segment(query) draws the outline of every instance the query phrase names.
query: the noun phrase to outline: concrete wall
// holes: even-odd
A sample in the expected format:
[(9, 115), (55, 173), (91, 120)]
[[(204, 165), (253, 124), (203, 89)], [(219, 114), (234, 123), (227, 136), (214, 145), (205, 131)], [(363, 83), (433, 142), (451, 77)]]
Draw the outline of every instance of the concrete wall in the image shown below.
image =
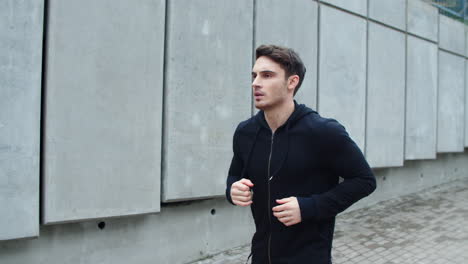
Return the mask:
[(228, 0), (216, 1), (207, 0), (199, 1), (169, 1), (167, 16), (168, 14), (166, 61), (164, 144), (163, 173), (163, 201), (175, 201), (216, 196), (224, 193), (226, 172), (232, 157), (232, 134), (238, 123), (250, 117), (250, 91), (253, 15), (253, 3), (249, 1), (232, 1)]
[(463, 56), (465, 55), (465, 25), (449, 17), (443, 15), (439, 15), (439, 48), (447, 50)]
[[(221, 198), (232, 151), (232, 135), (237, 124), (251, 116), (250, 74), (255, 46), (267, 42), (294, 47), (302, 57), (308, 69), (304, 83), (296, 99), (319, 111), (321, 115), (338, 119), (365, 153), (378, 178), (379, 189), (371, 196), (352, 207), (358, 208), (468, 175), (467, 155), (463, 152), (468, 140), (467, 93), (466, 38), (459, 33), (467, 30), (463, 24), (438, 15), (437, 9), (418, 0), (379, 1), (375, 0), (317, 1), (242, 0), (236, 1), (145, 0), (136, 5), (131, 0), (105, 1), (66, 1), (53, 0), (45, 2), (46, 24), (42, 22), (44, 0), (28, 5), (18, 1), (1, 10), (0, 41), (0, 74), (0, 206), (6, 212), (7, 220), (0, 220), (0, 241), (35, 236), (41, 231), (38, 239), (0, 242), (0, 263), (185, 263), (249, 241), (253, 228), (249, 209), (233, 207)], [(41, 45), (43, 36), (46, 40), (44, 54)], [(41, 55), (46, 61), (41, 72)], [(38, 217), (40, 209), (43, 217), (41, 226)], [(42, 72), (45, 82), (40, 86)]]
[(409, 160), (420, 159), (432, 159), (436, 157), (437, 107), (438, 63), (438, 53), (437, 45), (431, 42), (412, 36), (407, 36), (407, 76), (406, 99), (405, 141), (405, 159)]
[(42, 38), (44, 5), (42, 1), (3, 1), (0, 8), (0, 206), (1, 210), (0, 225), (0, 240), (4, 240), (37, 236), (39, 232), (39, 182), (41, 90), (42, 54)]
[(366, 16), (367, 14), (367, 0), (321, 0), (321, 2), (332, 4), (332, 5), (360, 15)]
[(464, 106), (465, 86), (464, 82), (465, 64), (465, 58), (439, 50), (439, 78), (437, 128), (437, 152), (464, 152), (464, 116), (465, 110)]
[(136, 5), (130, 0), (85, 1), (72, 1), (58, 0), (49, 2), (48, 10), (45, 103), (45, 127), (43, 171), (43, 222), (47, 224), (97, 218), (158, 212), (160, 208), (160, 167), (161, 154), (162, 82), (163, 74), (165, 2), (161, 0), (147, 0)]
[(375, 20), (385, 24), (389, 26), (395, 27), (401, 30), (406, 30), (406, 12), (407, 14), (406, 1), (408, 0), (394, 0), (390, 1), (386, 0), (372, 0), (368, 2), (369, 6), (369, 17)]
[[(366, 146), (365, 151), (369, 164), (373, 167), (381, 167), (402, 166), (404, 159), (404, 139), (405, 101), (401, 99), (405, 97), (405, 74), (406, 70), (405, 59), (405, 35), (402, 33), (375, 23), (370, 22), (369, 26), (368, 69), (367, 100)], [(382, 148), (381, 142), (386, 142), (386, 147)], [(388, 49), (389, 46), (393, 48)]]
[(324, 5), (325, 6), (321, 6), (319, 43), (320, 47), (319, 66), (318, 111), (323, 115), (332, 117), (340, 121), (346, 128), (361, 149), (364, 149), (365, 141), (366, 74), (366, 61), (367, 31), (366, 20)]
[(420, 0), (407, 0), (407, 32), (413, 34), (431, 41), (438, 42), (439, 27), (438, 20), (439, 17), (437, 8), (434, 7)]
[[(254, 229), (249, 208), (236, 208), (220, 198), (207, 201), (183, 204), (166, 208), (162, 207), (163, 213), (152, 215), (144, 215), (115, 219), (108, 219), (104, 222), (92, 221), (46, 226), (41, 226), (41, 236), (37, 239), (6, 242), (0, 242), (0, 263), (5, 264), (91, 264), (97, 263), (110, 264), (130, 263), (135, 264), (159, 264), (186, 263), (192, 260), (198, 259), (236, 245), (242, 245), (249, 241)], [(105, 228), (99, 228), (99, 223), (105, 223)]]
[(465, 141), (464, 146), (467, 147), (468, 145), (468, 61), (466, 58), (465, 61), (465, 101), (465, 122)]

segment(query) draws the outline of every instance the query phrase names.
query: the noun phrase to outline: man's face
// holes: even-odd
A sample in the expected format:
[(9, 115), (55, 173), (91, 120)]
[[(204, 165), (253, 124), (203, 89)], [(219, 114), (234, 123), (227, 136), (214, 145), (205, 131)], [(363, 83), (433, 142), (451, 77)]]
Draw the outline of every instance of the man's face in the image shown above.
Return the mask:
[(265, 56), (261, 56), (256, 61), (252, 71), (252, 85), (255, 107), (262, 110), (266, 110), (271, 109), (283, 103), (288, 99), (290, 91), (288, 91), (288, 80), (285, 76), (285, 71), (280, 66), (280, 65), (269, 58)]

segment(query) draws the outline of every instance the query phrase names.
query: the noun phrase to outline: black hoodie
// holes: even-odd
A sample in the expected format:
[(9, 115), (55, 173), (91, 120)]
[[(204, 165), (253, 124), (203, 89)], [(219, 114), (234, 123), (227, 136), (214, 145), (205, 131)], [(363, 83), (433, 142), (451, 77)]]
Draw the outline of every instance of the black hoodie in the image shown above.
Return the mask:
[[(227, 199), (232, 203), (230, 192), (231, 185), (242, 178), (250, 179), (253, 183), (253, 201), (251, 208), (256, 228), (252, 241), (252, 263), (291, 264), (330, 264), (333, 233), (336, 215), (375, 190), (376, 184), (375, 178), (361, 151), (349, 136), (344, 127), (335, 120), (321, 117), (318, 113), (303, 105), (298, 105), (295, 101), (295, 109), (287, 121), (273, 134), (265, 119), (263, 111), (258, 112), (255, 116), (239, 124), (234, 134), (233, 145), (234, 154), (229, 171), (226, 193)], [(302, 222), (288, 227), (279, 221), (272, 213), (272, 208), (278, 205), (275, 200), (292, 196), (297, 197), (301, 213)], [(340, 176), (345, 180), (339, 183)]]

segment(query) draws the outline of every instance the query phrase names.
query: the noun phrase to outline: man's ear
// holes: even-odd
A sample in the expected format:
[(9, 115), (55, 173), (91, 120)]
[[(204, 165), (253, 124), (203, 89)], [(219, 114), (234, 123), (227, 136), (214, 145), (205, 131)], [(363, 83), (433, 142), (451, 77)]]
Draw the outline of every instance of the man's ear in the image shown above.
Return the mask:
[(299, 83), (299, 76), (297, 75), (293, 75), (288, 78), (288, 89), (294, 91), (296, 87)]

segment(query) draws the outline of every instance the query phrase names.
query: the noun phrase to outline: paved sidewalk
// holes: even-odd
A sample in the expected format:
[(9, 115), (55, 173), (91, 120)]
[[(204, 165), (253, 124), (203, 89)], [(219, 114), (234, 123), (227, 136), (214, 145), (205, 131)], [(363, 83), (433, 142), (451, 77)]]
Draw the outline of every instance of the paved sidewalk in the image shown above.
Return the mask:
[[(369, 208), (360, 209), (340, 215), (337, 219), (334, 243), (332, 254), (334, 264), (468, 264), (468, 179), (453, 182), (428, 189), (418, 193), (387, 201), (381, 202)], [(244, 264), (249, 253), (249, 245), (225, 252), (202, 261), (194, 262), (194, 264)]]

